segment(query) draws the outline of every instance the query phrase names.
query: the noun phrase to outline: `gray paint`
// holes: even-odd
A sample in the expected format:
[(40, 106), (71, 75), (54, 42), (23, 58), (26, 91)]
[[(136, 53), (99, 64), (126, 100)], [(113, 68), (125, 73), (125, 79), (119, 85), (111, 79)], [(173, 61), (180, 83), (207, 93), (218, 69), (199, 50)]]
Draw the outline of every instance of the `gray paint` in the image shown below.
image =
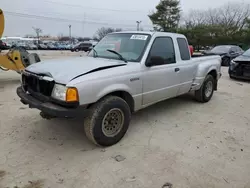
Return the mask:
[[(37, 73), (43, 73), (52, 75), (55, 80), (67, 84), (68, 87), (76, 87), (78, 90), (81, 105), (94, 103), (106, 95), (115, 91), (124, 91), (128, 93), (133, 97), (135, 104), (135, 111), (160, 101), (186, 93), (190, 91), (199, 89), (208, 73), (215, 69), (218, 75), (221, 73), (221, 60), (220, 56), (213, 56), (201, 57), (185, 61), (181, 60), (179, 49), (177, 45), (177, 38), (185, 38), (183, 35), (170, 33), (165, 33), (161, 32), (157, 33), (148, 33), (152, 36), (140, 63), (133, 63), (129, 62), (127, 65), (86, 74), (71, 81), (71, 79), (80, 74), (85, 73), (99, 67), (107, 65), (116, 65), (124, 62), (117, 60), (100, 59), (88, 57), (84, 58), (71, 58), (62, 61), (58, 60), (52, 60), (48, 62), (40, 63), (28, 67), (27, 70)], [(171, 37), (174, 41), (176, 58), (176, 64), (163, 65), (152, 67), (146, 67), (145, 63), (152, 44), (155, 38), (161, 36)], [(174, 71), (175, 68), (180, 68), (179, 72)]]

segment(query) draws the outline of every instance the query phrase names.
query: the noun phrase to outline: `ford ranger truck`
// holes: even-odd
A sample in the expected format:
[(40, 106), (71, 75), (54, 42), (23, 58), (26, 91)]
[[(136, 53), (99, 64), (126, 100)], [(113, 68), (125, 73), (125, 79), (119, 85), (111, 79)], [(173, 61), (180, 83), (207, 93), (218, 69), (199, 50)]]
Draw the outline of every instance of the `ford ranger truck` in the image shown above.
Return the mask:
[(29, 66), (22, 72), (22, 81), (21, 86), (17, 88), (17, 93), (20, 98), (22, 103), (32, 108), (39, 109), (42, 117), (48, 119), (58, 117), (72, 118), (78, 116), (84, 116), (84, 126), (87, 137), (95, 144), (102, 146), (110, 146), (115, 144), (121, 140), (125, 134), (130, 124), (131, 114), (139, 110), (164, 100), (172, 98), (193, 91), (196, 100), (203, 103), (209, 102), (217, 88), (218, 81), (221, 75), (221, 59), (218, 55), (203, 57), (191, 58), (189, 47), (186, 37), (180, 34), (160, 32), (116, 32), (106, 36), (93, 48), (89, 54), (83, 57), (72, 57), (63, 59), (43, 61)]

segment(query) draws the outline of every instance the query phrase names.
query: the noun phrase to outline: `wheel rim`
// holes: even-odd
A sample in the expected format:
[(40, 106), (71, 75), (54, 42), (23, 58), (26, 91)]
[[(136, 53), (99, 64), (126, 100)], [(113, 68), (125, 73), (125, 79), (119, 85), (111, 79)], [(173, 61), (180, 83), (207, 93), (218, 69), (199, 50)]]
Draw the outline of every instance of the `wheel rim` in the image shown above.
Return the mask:
[(102, 122), (102, 131), (105, 136), (109, 137), (113, 137), (117, 135), (121, 130), (123, 126), (124, 122), (124, 114), (120, 109), (114, 108), (116, 109), (112, 109), (108, 112), (105, 115)]
[(205, 95), (207, 98), (210, 97), (213, 91), (213, 85), (212, 81), (208, 81), (205, 87)]

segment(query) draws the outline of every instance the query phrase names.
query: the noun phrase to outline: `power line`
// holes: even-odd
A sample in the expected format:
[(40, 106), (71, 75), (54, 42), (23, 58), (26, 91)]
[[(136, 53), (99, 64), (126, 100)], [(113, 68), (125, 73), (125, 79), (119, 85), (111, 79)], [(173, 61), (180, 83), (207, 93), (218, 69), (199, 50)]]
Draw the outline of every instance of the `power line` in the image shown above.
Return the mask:
[[(130, 10), (114, 9), (99, 8), (95, 7), (83, 6), (79, 4), (71, 4), (59, 2), (46, 0), (43, 0), (42, 2), (45, 2), (54, 4), (58, 4), (66, 6), (76, 7), (79, 8), (79, 7), (88, 9), (92, 9), (106, 11), (121, 12), (140, 12), (147, 13), (147, 11), (137, 10)], [(42, 1), (40, 0), (40, 2)]]
[[(135, 25), (126, 24), (108, 23), (103, 22), (91, 21), (85, 20), (87, 19), (81, 20), (69, 19), (54, 17), (45, 16), (30, 14), (14, 12), (8, 11), (3, 12), (7, 15), (9, 15), (13, 16), (29, 18), (34, 19), (39, 19), (51, 21), (69, 22), (79, 23), (83, 24), (84, 23), (90, 24), (103, 25), (123, 26), (128, 27), (132, 27)], [(144, 26), (147, 27), (151, 27), (153, 26), (147, 25)]]

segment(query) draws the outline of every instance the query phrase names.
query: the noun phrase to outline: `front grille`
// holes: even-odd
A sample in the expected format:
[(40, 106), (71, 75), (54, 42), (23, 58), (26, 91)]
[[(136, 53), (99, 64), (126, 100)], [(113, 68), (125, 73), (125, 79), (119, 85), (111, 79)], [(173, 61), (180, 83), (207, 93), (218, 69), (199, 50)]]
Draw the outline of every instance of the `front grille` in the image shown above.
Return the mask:
[(25, 91), (29, 91), (31, 90), (33, 92), (39, 93), (46, 96), (51, 96), (52, 91), (55, 83), (53, 82), (55, 81), (49, 81), (41, 79), (43, 77), (40, 75), (31, 74), (27, 73), (29, 74), (22, 74), (22, 84)]

